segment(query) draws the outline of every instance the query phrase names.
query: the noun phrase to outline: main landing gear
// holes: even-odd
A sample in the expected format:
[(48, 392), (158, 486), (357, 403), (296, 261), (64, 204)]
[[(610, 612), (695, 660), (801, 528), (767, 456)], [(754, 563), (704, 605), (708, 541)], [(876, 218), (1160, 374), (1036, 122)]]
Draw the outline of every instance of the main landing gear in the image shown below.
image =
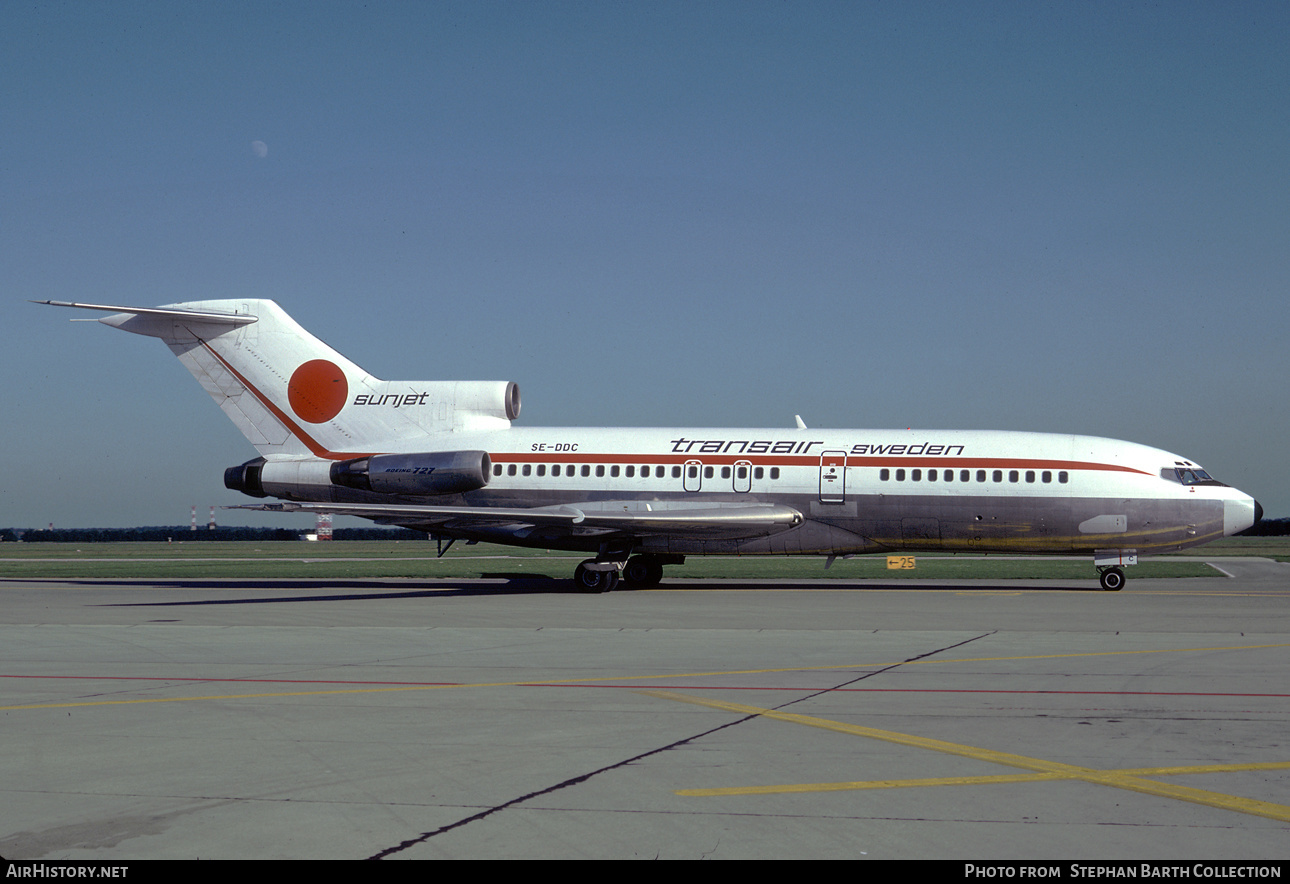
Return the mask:
[(638, 555), (630, 558), (624, 567), (622, 575), (629, 586), (638, 587), (648, 587), (658, 585), (663, 575), (663, 562), (654, 556)]
[(579, 564), (575, 570), (574, 580), (577, 587), (580, 591), (588, 593), (602, 593), (611, 591), (618, 585), (620, 577), (617, 563), (609, 562), (599, 562), (593, 559), (589, 559)]
[(629, 558), (625, 564), (612, 561), (585, 560), (576, 567), (574, 578), (575, 584), (580, 591), (590, 593), (602, 593), (614, 590), (622, 579), (629, 587), (636, 588), (656, 586), (661, 581), (665, 562), (659, 555), (636, 555)]

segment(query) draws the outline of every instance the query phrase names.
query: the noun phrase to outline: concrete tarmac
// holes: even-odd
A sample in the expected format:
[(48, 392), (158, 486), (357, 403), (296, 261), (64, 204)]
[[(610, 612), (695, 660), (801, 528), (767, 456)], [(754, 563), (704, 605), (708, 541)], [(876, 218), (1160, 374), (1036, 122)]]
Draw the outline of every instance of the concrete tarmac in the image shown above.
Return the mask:
[(285, 858), (760, 858), (1130, 860), (1262, 860), (1290, 858), (1290, 564), (1224, 557), (1212, 578), (1130, 581), (1122, 593), (1104, 593), (1089, 581), (842, 581), (764, 582), (686, 581), (680, 568), (656, 590), (581, 596), (568, 581), (527, 580), (0, 580), (0, 856), (12, 859)]

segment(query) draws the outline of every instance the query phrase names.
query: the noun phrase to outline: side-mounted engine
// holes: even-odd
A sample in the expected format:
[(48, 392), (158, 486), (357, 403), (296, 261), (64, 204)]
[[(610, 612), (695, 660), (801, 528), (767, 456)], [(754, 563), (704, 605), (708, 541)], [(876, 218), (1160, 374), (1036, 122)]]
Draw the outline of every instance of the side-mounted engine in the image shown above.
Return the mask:
[(333, 484), (382, 494), (423, 495), (453, 494), (476, 490), (487, 485), (492, 470), (490, 456), (481, 450), (427, 453), (375, 455), (337, 463), (330, 467), (330, 477)]
[(333, 463), (314, 459), (275, 461), (258, 458), (225, 470), (224, 487), (258, 498), (270, 496), (301, 500), (346, 499), (345, 489), (378, 494), (413, 496), (456, 494), (480, 489), (487, 485), (492, 471), (491, 459), (485, 451), (450, 451), (404, 454), (379, 454)]

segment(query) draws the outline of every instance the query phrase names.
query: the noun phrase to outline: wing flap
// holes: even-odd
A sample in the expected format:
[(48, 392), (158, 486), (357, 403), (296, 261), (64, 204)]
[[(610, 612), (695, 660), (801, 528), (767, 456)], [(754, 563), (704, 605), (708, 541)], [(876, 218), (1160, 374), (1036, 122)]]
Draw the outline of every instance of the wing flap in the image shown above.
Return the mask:
[(398, 525), (415, 525), (419, 528), (451, 525), (452, 529), (467, 530), (473, 527), (495, 527), (509, 525), (556, 526), (617, 532), (639, 536), (668, 535), (712, 539), (738, 539), (773, 535), (800, 525), (804, 517), (796, 509), (776, 504), (718, 504), (672, 508), (658, 502), (622, 501), (532, 508), (459, 507), (383, 504), (301, 503), (289, 502), (246, 505), (229, 508), (276, 512), (305, 512), (355, 516)]

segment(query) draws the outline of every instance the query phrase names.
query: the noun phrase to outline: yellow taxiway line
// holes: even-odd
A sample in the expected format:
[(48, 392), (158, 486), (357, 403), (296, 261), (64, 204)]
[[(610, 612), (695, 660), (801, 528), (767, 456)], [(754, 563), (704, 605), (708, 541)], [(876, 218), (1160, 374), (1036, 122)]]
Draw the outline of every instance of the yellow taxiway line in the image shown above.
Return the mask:
[(816, 728), (975, 759), (1030, 771), (1026, 774), (758, 786), (677, 790), (678, 795), (696, 797), (734, 796), (870, 789), (1072, 780), (1078, 780), (1284, 821), (1290, 821), (1290, 806), (1256, 800), (1152, 780), (1145, 777), (1237, 771), (1290, 769), (1290, 762), (1279, 762), (1101, 770), (846, 723), (816, 717), (664, 691), (641, 691), (645, 695)]

